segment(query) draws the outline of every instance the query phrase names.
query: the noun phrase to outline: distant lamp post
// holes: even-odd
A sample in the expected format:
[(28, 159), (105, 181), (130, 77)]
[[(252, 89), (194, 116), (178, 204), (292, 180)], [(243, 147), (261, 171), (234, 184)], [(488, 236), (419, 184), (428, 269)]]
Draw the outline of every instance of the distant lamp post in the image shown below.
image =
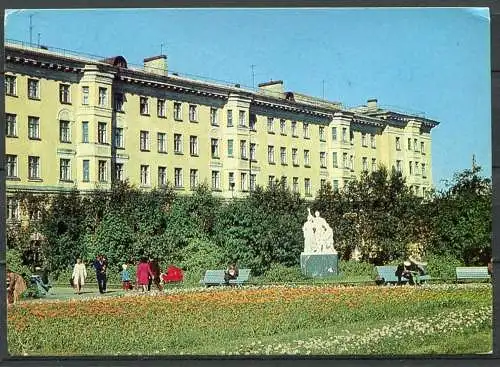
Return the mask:
[(234, 188), (235, 184), (234, 181), (231, 181), (230, 184), (230, 189), (232, 194), (232, 198), (234, 198)]

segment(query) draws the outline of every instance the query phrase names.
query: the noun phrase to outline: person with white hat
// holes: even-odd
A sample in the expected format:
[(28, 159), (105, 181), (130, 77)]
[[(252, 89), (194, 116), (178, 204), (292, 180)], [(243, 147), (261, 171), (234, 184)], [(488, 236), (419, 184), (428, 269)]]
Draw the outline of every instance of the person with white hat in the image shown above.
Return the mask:
[(403, 279), (401, 278), (406, 278), (410, 283), (411, 285), (413, 282), (413, 278), (412, 274), (410, 270), (411, 265), (411, 261), (406, 260), (401, 264), (399, 264), (394, 275), (398, 277), (398, 285), (402, 284), (401, 280)]

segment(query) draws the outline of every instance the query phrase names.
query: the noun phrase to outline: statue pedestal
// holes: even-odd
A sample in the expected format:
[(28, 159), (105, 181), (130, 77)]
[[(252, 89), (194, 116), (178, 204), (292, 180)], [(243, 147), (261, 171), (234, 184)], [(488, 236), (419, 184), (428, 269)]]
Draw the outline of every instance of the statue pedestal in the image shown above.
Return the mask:
[(338, 254), (311, 254), (301, 253), (300, 260), (301, 268), (302, 272), (305, 276), (312, 277), (318, 277), (337, 276), (339, 272), (338, 271)]

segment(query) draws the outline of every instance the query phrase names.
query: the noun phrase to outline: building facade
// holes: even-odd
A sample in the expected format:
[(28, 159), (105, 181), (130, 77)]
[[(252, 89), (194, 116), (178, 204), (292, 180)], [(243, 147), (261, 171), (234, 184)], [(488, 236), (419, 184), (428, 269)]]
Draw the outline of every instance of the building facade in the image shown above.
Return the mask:
[[(139, 188), (150, 189), (171, 183), (178, 192), (188, 193), (200, 183), (206, 182), (216, 194), (227, 198), (244, 196), (258, 185), (264, 186), (283, 178), (291, 190), (312, 198), (327, 181), (335, 188), (340, 188), (363, 171), (374, 171), (382, 164), (400, 170), (418, 195), (424, 195), (432, 186), (431, 130), (438, 122), (417, 116), (381, 109), (375, 99), (358, 108), (344, 109), (341, 104), (283, 90), (283, 81), (272, 81), (260, 84), (258, 90), (254, 90), (191, 79), (168, 73), (166, 56), (146, 58), (142, 68), (131, 68), (122, 56), (102, 60), (94, 60), (78, 56), (68, 56), (43, 48), (30, 47), (7, 42), (5, 46), (6, 154), (7, 194), (20, 190), (49, 193), (76, 188), (83, 192), (96, 189), (109, 189), (113, 180), (128, 180)], [(16, 204), (8, 199), (8, 218), (16, 217)]]

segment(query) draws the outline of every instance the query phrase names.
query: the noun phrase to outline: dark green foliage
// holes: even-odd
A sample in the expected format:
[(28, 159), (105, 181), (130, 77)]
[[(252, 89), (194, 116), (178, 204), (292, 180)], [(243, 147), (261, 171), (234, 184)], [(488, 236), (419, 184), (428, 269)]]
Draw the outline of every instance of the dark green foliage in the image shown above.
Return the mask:
[(451, 281), (455, 280), (456, 276), (456, 267), (463, 266), (465, 265), (462, 262), (451, 255), (431, 255), (426, 256), (427, 263), (426, 270), (429, 275), (434, 278)]
[(339, 273), (344, 277), (368, 276), (376, 276), (376, 271), (374, 265), (366, 262), (350, 260), (349, 261), (341, 260), (339, 263)]
[(273, 263), (260, 279), (263, 283), (281, 283), (285, 282), (289, 283), (298, 282), (303, 282), (308, 279), (303, 275), (301, 271), (300, 266), (288, 267), (281, 264)]

